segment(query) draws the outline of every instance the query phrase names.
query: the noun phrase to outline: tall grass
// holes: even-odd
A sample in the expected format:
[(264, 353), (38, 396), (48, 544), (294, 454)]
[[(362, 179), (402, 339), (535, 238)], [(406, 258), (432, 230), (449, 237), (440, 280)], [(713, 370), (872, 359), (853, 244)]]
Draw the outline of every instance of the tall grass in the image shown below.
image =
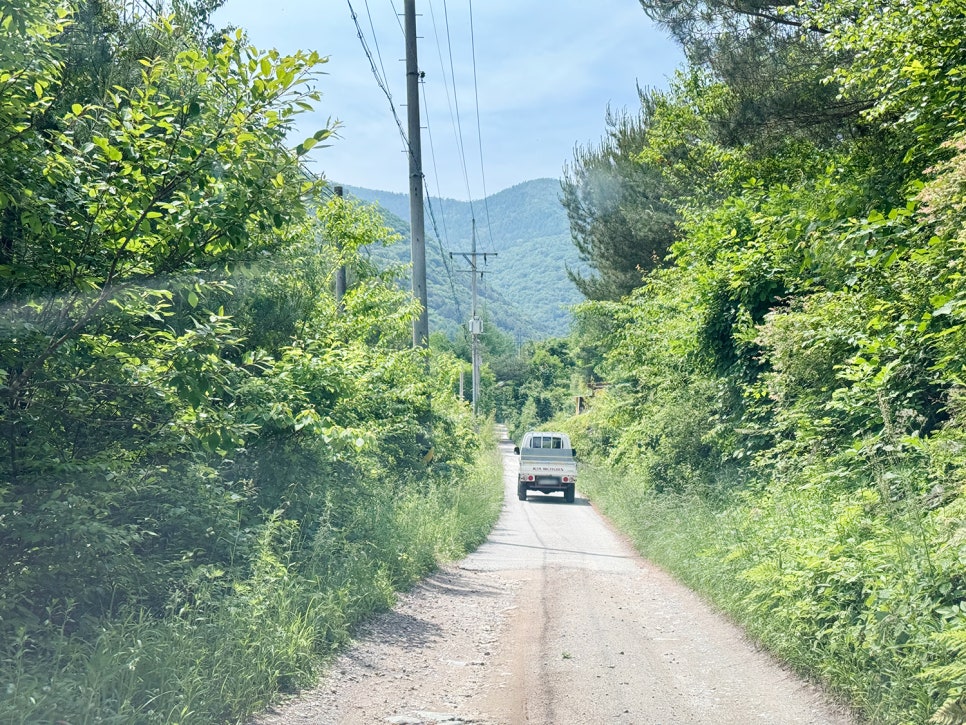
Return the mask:
[(458, 558), (483, 541), (500, 511), (502, 476), (498, 450), (485, 449), (471, 470), (406, 488), (378, 487), (385, 495), (360, 500), (357, 524), (367, 535), (323, 525), (307, 540), (296, 523), (276, 514), (260, 529), (250, 576), (243, 581), (226, 581), (224, 572), (204, 569), (191, 593), (173, 597), (163, 617), (135, 611), (86, 629), (97, 634), (83, 638), (66, 631), (52, 631), (42, 641), (22, 635), (0, 649), (0, 722), (13, 725), (158, 723), (171, 724), (239, 722), (268, 704), (278, 692), (313, 684), (327, 660), (346, 640), (353, 625), (371, 613), (391, 606), (397, 589), (408, 587), (443, 561)]
[(962, 501), (929, 510), (916, 500), (903, 503), (884, 500), (877, 485), (834, 493), (820, 487), (771, 486), (755, 493), (743, 492), (713, 504), (696, 495), (658, 495), (636, 476), (591, 469), (582, 473), (582, 487), (640, 550), (735, 618), (750, 634), (797, 669), (820, 680), (847, 699), (872, 723), (966, 723), (962, 697), (966, 689), (966, 668), (959, 654), (966, 649), (966, 611), (962, 595), (966, 574)]

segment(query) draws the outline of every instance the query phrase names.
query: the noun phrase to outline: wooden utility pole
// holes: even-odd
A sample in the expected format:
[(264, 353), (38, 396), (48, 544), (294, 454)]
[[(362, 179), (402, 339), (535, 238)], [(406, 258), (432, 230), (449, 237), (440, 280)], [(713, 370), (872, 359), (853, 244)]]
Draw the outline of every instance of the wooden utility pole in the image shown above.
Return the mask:
[(423, 199), (423, 177), (421, 159), (421, 136), (419, 106), (419, 83), (421, 75), (418, 69), (415, 0), (404, 0), (406, 55), (408, 137), (410, 188), (411, 243), (413, 269), (412, 284), (413, 293), (421, 307), (420, 315), (413, 321), (413, 347), (427, 347), (429, 336), (428, 313), (428, 301), (426, 283), (425, 241)]
[[(342, 257), (343, 251), (341, 240), (336, 240), (336, 247), (339, 257), (335, 280), (335, 294), (337, 309), (340, 314), (344, 311), (344, 304), (343, 299), (347, 289), (347, 271)], [(341, 200), (344, 194), (343, 186), (334, 186), (334, 194)], [(342, 214), (344, 210), (340, 206), (339, 213)]]

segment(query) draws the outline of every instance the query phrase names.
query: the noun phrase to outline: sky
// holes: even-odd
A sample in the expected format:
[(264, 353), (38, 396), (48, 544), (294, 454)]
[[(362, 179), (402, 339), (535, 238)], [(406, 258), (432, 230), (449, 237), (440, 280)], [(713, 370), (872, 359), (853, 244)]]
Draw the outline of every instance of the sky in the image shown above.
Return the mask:
[[(637, 88), (664, 88), (683, 58), (678, 47), (644, 15), (637, 0), (429, 0), (416, 0), (419, 68), (426, 76), (421, 88), (422, 162), (430, 195), (461, 200), (479, 199), (525, 181), (546, 177), (560, 178), (576, 147), (598, 143), (605, 132), (606, 108), (637, 110)], [(212, 18), (218, 28), (231, 24), (246, 29), (251, 43), (261, 50), (314, 50), (329, 58), (316, 85), (323, 96), (315, 111), (301, 115), (294, 145), (324, 126), (331, 117), (341, 125), (331, 146), (311, 151), (310, 168), (333, 182), (385, 191), (408, 192), (408, 161), (392, 107), (406, 129), (405, 46), (401, 0), (227, 0)], [(350, 12), (350, 3), (374, 61), (393, 101), (380, 89)]]

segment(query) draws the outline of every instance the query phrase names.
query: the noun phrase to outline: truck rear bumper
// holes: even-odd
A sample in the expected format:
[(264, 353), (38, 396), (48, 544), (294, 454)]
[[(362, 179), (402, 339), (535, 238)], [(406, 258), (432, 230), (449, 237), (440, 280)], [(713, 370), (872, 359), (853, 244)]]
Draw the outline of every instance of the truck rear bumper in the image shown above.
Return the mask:
[(573, 485), (573, 481), (565, 483), (558, 479), (548, 479), (528, 480), (520, 479), (518, 482), (520, 486), (525, 486), (528, 490), (537, 491), (565, 491), (568, 487)]

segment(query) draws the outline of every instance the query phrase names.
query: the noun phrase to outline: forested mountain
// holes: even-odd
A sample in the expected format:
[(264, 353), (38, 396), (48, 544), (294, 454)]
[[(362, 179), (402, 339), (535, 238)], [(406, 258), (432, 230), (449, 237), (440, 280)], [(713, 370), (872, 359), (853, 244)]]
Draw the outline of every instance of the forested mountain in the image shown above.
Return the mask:
[[(431, 198), (426, 219), (427, 284), (430, 310), (431, 330), (442, 331), (452, 337), (468, 322), (471, 300), (468, 262), (458, 253), (471, 251), (473, 223), (475, 217), (478, 253), (497, 253), (478, 263), (483, 273), (479, 286), (481, 305), (490, 321), (519, 341), (565, 335), (569, 330), (571, 318), (569, 307), (582, 299), (566, 270), (580, 268), (578, 252), (571, 241), (566, 214), (560, 202), (560, 182), (554, 179), (540, 179), (523, 183), (473, 202)], [(410, 263), (409, 216), (408, 195), (346, 186), (346, 193), (363, 201), (374, 203), (385, 211), (387, 220), (404, 238), (388, 249), (371, 251), (376, 258)]]

